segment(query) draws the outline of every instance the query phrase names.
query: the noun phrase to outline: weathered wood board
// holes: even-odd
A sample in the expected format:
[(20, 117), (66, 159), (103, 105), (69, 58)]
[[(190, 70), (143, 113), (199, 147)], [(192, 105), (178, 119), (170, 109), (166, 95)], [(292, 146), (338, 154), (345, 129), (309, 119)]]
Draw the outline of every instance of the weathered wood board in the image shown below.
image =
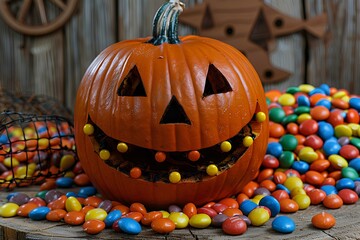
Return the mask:
[[(330, 239), (360, 239), (360, 220), (359, 216), (360, 208), (360, 203), (352, 205), (346, 205), (339, 209), (333, 210), (326, 209), (321, 206), (311, 206), (307, 209), (298, 211), (296, 214), (286, 214), (296, 222), (296, 230), (290, 234), (285, 234), (277, 233), (271, 229), (272, 218), (264, 225), (260, 227), (249, 227), (245, 234), (238, 236), (233, 236), (225, 235), (222, 230), (217, 228), (197, 229), (193, 228), (177, 229), (168, 235), (163, 235), (155, 233), (149, 228), (143, 227), (143, 231), (138, 235), (134, 236), (118, 233), (111, 229), (106, 229), (99, 234), (94, 236), (84, 233), (81, 226), (70, 226), (63, 222), (55, 223), (47, 221), (34, 221), (30, 219), (18, 217), (10, 218), (0, 218), (0, 240), (16, 240), (25, 239), (42, 240), (85, 239), (102, 239), (106, 240), (125, 239), (163, 239), (171, 240), (182, 239), (186, 240), (199, 239), (212, 239), (216, 240), (225, 239), (310, 239), (317, 239), (321, 240)], [(322, 211), (326, 211), (334, 215), (337, 221), (335, 226), (328, 230), (321, 230), (314, 228), (311, 224), (311, 220), (312, 216)], [(34, 196), (39, 187), (31, 186), (33, 187), (15, 189), (18, 191), (25, 192), (30, 196)], [(7, 192), (0, 192), (0, 205), (6, 202)]]
[[(113, 0), (91, 1), (79, 0), (78, 9), (64, 28), (49, 35), (38, 37), (30, 37), (17, 33), (4, 23), (0, 16), (0, 86), (14, 92), (21, 92), (37, 94), (46, 94), (56, 97), (68, 107), (73, 110), (77, 88), (85, 71), (93, 59), (107, 46), (120, 40), (147, 36), (151, 34), (152, 19), (155, 12), (164, 0)], [(308, 18), (323, 13), (327, 13), (328, 19), (329, 37), (324, 41), (298, 33), (286, 37), (278, 38), (275, 43), (275, 47), (270, 56), (272, 64), (293, 73), (286, 81), (275, 84), (269, 84), (264, 86), (266, 90), (276, 88), (284, 91), (288, 86), (294, 86), (306, 82), (316, 85), (325, 82), (335, 87), (347, 89), (356, 94), (360, 94), (360, 69), (357, 65), (360, 60), (360, 12), (359, 1), (355, 0), (342, 1), (338, 0), (263, 0), (269, 5), (285, 13), (297, 18)], [(195, 32), (193, 30), (183, 26), (179, 29), (182, 35)], [(201, 0), (184, 0), (185, 4), (189, 7), (196, 3), (201, 3)]]

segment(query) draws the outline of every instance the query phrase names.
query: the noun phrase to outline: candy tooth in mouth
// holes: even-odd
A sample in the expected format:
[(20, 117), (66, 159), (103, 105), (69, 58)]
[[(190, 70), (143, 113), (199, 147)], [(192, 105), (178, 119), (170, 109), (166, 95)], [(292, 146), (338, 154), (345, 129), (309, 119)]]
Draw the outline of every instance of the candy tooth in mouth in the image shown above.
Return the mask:
[(266, 118), (265, 113), (261, 112), (257, 112), (247, 125), (246, 125), (234, 136), (226, 140), (207, 148), (178, 152), (167, 152), (150, 149), (145, 148), (124, 142), (106, 135), (89, 117), (87, 122), (83, 128), (84, 133), (90, 138), (95, 151), (102, 160), (109, 166), (133, 178), (140, 178), (152, 182), (163, 181), (161, 182), (176, 183), (186, 181), (201, 181), (207, 178), (215, 176), (232, 167), (238, 160), (241, 161), (241, 157), (252, 144), (258, 135), (261, 129), (261, 124)]

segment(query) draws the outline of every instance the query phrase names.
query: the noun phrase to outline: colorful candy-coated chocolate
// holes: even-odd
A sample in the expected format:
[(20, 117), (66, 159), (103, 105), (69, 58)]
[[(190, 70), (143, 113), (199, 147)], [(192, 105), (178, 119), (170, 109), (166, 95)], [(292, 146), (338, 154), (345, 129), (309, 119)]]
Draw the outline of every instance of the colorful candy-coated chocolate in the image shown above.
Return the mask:
[(118, 222), (119, 229), (125, 233), (133, 235), (138, 235), (142, 230), (141, 226), (138, 222), (131, 218), (120, 218)]
[(187, 227), (189, 223), (189, 219), (187, 215), (181, 212), (171, 212), (168, 218), (168, 219), (172, 220), (175, 224), (176, 228), (179, 229), (185, 228)]
[(105, 229), (105, 223), (102, 221), (95, 219), (91, 220), (89, 220), (85, 222), (82, 226), (83, 229), (86, 233), (94, 235), (99, 233)]
[(30, 219), (35, 220), (42, 220), (46, 219), (46, 215), (50, 212), (50, 208), (43, 206), (42, 207), (38, 207), (33, 209), (33, 210), (30, 211), (28, 215)]
[(121, 215), (122, 217), (122, 212), (120, 210), (114, 209), (116, 210), (112, 210), (109, 214), (108, 213), (105, 219), (104, 220), (105, 226), (108, 228), (110, 228), (116, 220), (120, 219)]
[(271, 217), (275, 217), (280, 211), (280, 204), (278, 200), (272, 196), (266, 196), (262, 198), (259, 203), (259, 206), (265, 206), (270, 209), (271, 213)]
[(326, 212), (322, 212), (317, 214), (312, 217), (311, 221), (314, 227), (325, 230), (328, 229), (332, 228), (336, 224), (336, 220), (332, 214)]
[(212, 220), (211, 219), (207, 214), (195, 214), (190, 218), (189, 223), (190, 226), (196, 228), (206, 228), (210, 225)]
[(283, 233), (291, 233), (296, 230), (296, 225), (293, 219), (287, 216), (277, 216), (272, 222), (272, 229), (278, 232)]
[(251, 224), (254, 226), (260, 226), (266, 223), (270, 218), (270, 216), (269, 211), (264, 208), (258, 207), (254, 209), (248, 214), (248, 218), (251, 220)]
[(174, 222), (172, 220), (165, 218), (160, 218), (158, 219), (154, 219), (156, 220), (152, 221), (151, 226), (152, 230), (158, 233), (162, 234), (166, 234), (170, 233), (175, 230), (176, 226)]
[(222, 228), (223, 232), (229, 235), (241, 235), (247, 231), (247, 225), (245, 221), (239, 217), (235, 216), (236, 217), (231, 217), (226, 219), (222, 224)]
[(9, 217), (13, 217), (16, 216), (17, 212), (20, 206), (15, 203), (4, 203), (0, 208), (0, 217), (5, 217), (5, 218)]

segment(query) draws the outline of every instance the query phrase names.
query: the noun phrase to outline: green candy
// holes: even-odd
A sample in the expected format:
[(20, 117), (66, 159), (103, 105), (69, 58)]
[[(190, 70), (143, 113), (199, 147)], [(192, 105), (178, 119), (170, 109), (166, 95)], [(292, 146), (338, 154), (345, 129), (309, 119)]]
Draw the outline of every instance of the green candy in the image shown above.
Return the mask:
[(40, 197), (41, 199), (45, 199), (45, 196), (48, 191), (49, 190), (44, 190), (42, 191), (41, 191), (37, 193), (36, 192), (36, 197)]
[(299, 117), (295, 114), (291, 114), (289, 115), (284, 118), (283, 119), (281, 123), (286, 126), (288, 124), (292, 122), (296, 122), (298, 118)]
[(350, 142), (351, 144), (359, 149), (360, 149), (360, 139), (355, 137), (351, 138)]
[(290, 168), (292, 165), (294, 161), (295, 160), (294, 155), (291, 151), (283, 151), (283, 152), (280, 156), (279, 158), (280, 168)]
[(282, 146), (284, 151), (291, 151), (295, 150), (298, 144), (298, 142), (297, 138), (293, 135), (289, 134), (285, 134), (280, 138), (279, 142)]
[(276, 108), (278, 107), (274, 108), (273, 108), (269, 110), (269, 119), (274, 122), (279, 123), (282, 121), (286, 114), (285, 113), (283, 109), (281, 108)]
[(294, 110), (294, 112), (295, 114), (300, 115), (304, 113), (310, 113), (310, 108), (306, 106), (300, 106), (298, 107)]
[(288, 89), (287, 87), (286, 93), (294, 94), (301, 91), (299, 88), (300, 87), (289, 87)]
[(350, 167), (344, 167), (343, 169), (342, 167), (341, 173), (343, 178), (349, 178), (353, 180), (355, 180), (355, 179), (359, 178), (359, 174), (358, 173), (354, 168)]

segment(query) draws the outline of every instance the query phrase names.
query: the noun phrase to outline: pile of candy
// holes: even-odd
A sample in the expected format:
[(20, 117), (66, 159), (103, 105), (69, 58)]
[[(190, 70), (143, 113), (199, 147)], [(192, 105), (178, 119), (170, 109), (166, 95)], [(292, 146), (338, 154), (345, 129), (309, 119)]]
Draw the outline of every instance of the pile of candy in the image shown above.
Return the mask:
[(70, 168), (74, 166), (76, 161), (75, 146), (73, 128), (70, 122), (64, 118), (53, 115), (41, 115), (27, 114), (12, 112), (2, 112), (0, 116), (0, 180), (2, 188), (13, 188), (16, 186), (26, 186), (33, 183), (39, 183), (43, 181), (47, 178), (63, 176)]
[[(22, 193), (11, 193), (8, 197), (8, 202), (0, 207), (0, 216), (4, 217), (23, 216), (35, 220), (62, 221), (71, 225), (82, 225), (85, 232), (91, 234), (97, 234), (107, 227), (128, 234), (140, 234), (144, 225), (158, 233), (168, 234), (177, 229), (190, 226), (196, 228), (219, 227), (225, 234), (236, 235), (244, 234), (249, 226), (262, 226), (272, 218), (272, 230), (282, 233), (292, 233), (297, 227), (291, 216), (278, 213), (294, 213), (310, 206), (322, 204), (326, 209), (338, 209), (344, 204), (353, 204), (357, 202), (360, 191), (360, 158), (359, 154), (360, 144), (360, 127), (359, 122), (360, 96), (351, 95), (345, 90), (339, 90), (324, 84), (317, 88), (306, 84), (297, 87), (290, 87), (284, 92), (273, 90), (266, 93), (269, 108), (270, 134), (267, 151), (257, 177), (245, 186), (242, 192), (232, 198), (227, 198), (198, 207), (191, 203), (181, 206), (172, 205), (166, 210), (148, 211), (142, 203), (136, 203), (126, 206), (118, 202), (103, 199), (97, 195), (94, 187), (84, 185), (89, 184), (86, 175), (82, 175), (80, 183), (84, 186), (77, 193), (73, 192), (62, 193), (52, 187), (72, 187), (76, 177), (65, 177), (59, 178), (51, 184), (42, 185), (42, 191), (32, 198)], [(335, 217), (324, 211), (311, 217), (313, 226), (320, 229), (329, 229), (336, 224)]]

